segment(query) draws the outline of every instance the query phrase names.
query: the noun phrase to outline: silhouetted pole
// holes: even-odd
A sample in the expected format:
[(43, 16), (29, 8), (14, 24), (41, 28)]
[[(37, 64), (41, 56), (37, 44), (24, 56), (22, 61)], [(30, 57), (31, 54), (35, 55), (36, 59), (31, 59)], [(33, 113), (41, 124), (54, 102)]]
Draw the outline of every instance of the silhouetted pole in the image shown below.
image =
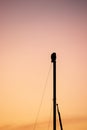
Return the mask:
[(51, 56), (51, 62), (53, 62), (53, 130), (56, 130), (56, 53), (52, 53)]

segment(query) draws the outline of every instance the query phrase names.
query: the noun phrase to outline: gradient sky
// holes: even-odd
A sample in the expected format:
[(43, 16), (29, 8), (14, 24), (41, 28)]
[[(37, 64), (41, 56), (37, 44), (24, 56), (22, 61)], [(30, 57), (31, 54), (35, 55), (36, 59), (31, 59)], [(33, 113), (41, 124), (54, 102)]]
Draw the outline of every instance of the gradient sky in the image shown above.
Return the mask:
[(48, 121), (51, 107), (52, 107), (52, 90), (53, 92), (52, 83), (52, 66), (50, 56), (54, 50), (57, 54), (57, 100), (59, 104), (61, 112), (62, 118), (73, 118), (77, 117), (82, 118), (87, 118), (87, 2), (83, 0), (84, 1), (72, 0), (68, 1), (64, 1), (56, 0), (55, 1), (49, 0), (14, 0), (15, 1), (9, 0), (0, 0), (0, 126), (9, 125), (9, 124), (13, 125), (15, 124), (19, 125), (24, 124), (30, 124), (34, 123), (38, 109), (40, 104), (43, 91), (47, 76), (50, 66), (51, 68), (45, 94), (41, 108), (38, 121)]

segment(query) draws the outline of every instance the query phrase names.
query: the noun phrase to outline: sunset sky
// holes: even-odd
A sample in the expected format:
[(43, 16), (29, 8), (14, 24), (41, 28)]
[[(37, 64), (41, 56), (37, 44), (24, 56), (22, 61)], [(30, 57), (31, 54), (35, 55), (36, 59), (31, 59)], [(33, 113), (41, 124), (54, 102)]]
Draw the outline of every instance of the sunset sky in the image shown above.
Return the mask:
[[(44, 89), (45, 84), (47, 80), (46, 89), (38, 118), (38, 122), (48, 122), (49, 120), (50, 112), (52, 108), (53, 98), (52, 69), (52, 65), (50, 56), (52, 52), (57, 52), (57, 101), (60, 107), (61, 115), (65, 125), (65, 130), (71, 130), (72, 127), (75, 130), (87, 130), (87, 2), (84, 0), (72, 0), (68, 1), (64, 0), (11, 0), (0, 0), (0, 130), (25, 130), (29, 129), (34, 124), (41, 101), (42, 96)], [(74, 121), (78, 122), (76, 127), (72, 126)], [(12, 126), (21, 126), (14, 129)], [(46, 79), (50, 68), (48, 80)], [(66, 125), (68, 121), (68, 127)], [(52, 121), (52, 115), (51, 118)]]

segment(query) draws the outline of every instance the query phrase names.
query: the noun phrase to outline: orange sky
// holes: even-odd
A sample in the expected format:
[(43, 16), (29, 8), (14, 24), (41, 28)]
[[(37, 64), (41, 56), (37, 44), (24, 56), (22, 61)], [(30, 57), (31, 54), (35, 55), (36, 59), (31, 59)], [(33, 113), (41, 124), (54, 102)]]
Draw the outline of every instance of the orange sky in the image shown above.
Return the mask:
[(52, 93), (53, 89), (52, 82), (52, 66), (50, 56), (54, 50), (57, 54), (57, 99), (61, 112), (62, 118), (87, 117), (87, 103), (86, 98), (87, 100), (87, 18), (86, 14), (87, 10), (87, 4), (83, 2), (53, 1), (40, 1), (38, 0), (33, 2), (25, 0), (26, 1), (20, 0), (22, 1), (1, 0), (0, 3), (0, 80), (0, 126), (18, 124), (16, 125), (30, 124), (34, 123), (38, 109), (40, 104), (43, 91), (49, 68), (51, 63), (51, 68), (45, 94), (38, 119), (38, 122), (48, 121), (51, 107), (52, 107)]

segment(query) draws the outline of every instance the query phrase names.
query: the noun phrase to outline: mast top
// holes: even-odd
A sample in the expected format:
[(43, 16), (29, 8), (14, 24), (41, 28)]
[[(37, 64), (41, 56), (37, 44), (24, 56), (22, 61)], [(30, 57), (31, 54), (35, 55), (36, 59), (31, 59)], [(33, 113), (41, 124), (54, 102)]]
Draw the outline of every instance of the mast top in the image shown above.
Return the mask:
[(55, 62), (56, 60), (56, 53), (54, 51), (51, 55), (51, 62)]

